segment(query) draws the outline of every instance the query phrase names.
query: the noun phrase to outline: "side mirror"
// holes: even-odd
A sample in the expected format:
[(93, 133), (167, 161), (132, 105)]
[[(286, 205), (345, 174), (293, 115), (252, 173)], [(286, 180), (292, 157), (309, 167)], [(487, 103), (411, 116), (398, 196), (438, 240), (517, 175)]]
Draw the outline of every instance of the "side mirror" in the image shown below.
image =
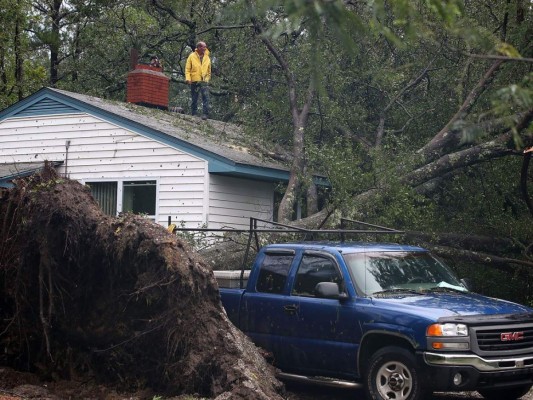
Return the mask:
[(339, 284), (332, 282), (319, 282), (315, 288), (315, 296), (321, 298), (325, 298), (343, 300), (348, 298), (347, 293), (341, 293), (339, 289)]

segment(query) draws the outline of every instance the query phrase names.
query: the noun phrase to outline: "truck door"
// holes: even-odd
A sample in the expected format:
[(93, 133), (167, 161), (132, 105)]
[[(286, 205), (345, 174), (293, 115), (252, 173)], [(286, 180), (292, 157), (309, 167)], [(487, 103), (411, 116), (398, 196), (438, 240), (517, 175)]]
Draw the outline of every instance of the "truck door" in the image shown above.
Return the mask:
[(284, 338), (295, 335), (297, 312), (297, 306), (289, 295), (288, 282), (289, 272), (295, 256), (295, 250), (288, 250), (276, 249), (265, 253), (257, 261), (259, 268), (253, 272), (255, 276), (251, 276), (250, 280), (255, 279), (256, 287), (248, 290), (243, 299), (241, 314), (244, 318), (242, 326), (242, 330), (259, 346), (271, 352), (273, 356), (275, 365), (280, 367), (291, 362), (286, 357), (284, 342)]
[(305, 252), (298, 266), (291, 291), (291, 296), (294, 304), (298, 304), (297, 317), (287, 322), (292, 326), (285, 328), (291, 331), (292, 336), (285, 339), (286, 350), (290, 351), (292, 366), (299, 371), (306, 371), (310, 374), (318, 374), (323, 373), (329, 376), (336, 375), (353, 377), (356, 369), (356, 353), (361, 333), (353, 304), (348, 298), (344, 300), (319, 298), (315, 292), (316, 285), (321, 282), (336, 282), (339, 286), (340, 292), (346, 292), (345, 285), (345, 280), (334, 257), (328, 254), (309, 252)]

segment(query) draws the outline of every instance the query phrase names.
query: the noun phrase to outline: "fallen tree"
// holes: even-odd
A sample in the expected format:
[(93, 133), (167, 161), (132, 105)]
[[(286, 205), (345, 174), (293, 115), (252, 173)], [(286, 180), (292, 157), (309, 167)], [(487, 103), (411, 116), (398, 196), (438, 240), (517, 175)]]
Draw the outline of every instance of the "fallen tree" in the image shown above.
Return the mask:
[[(502, 64), (500, 60), (492, 64), (466, 98), (464, 102), (441, 130), (415, 152), (414, 162), (392, 165), (397, 180), (390, 182), (377, 175), (375, 186), (359, 193), (355, 193), (349, 201), (355, 204), (372, 204), (381, 195), (393, 186), (400, 184), (427, 198), (431, 198), (432, 193), (446, 180), (472, 167), (479, 166), (490, 161), (508, 157), (523, 157), (522, 170), (515, 173), (516, 179), (520, 184), (523, 199), (532, 215), (531, 201), (528, 187), (531, 183), (529, 160), (531, 156), (531, 150), (524, 151), (517, 147), (517, 143), (526, 148), (533, 146), (533, 137), (530, 132), (533, 119), (533, 109), (528, 109), (509, 117), (514, 121), (511, 128), (502, 123), (502, 119), (477, 124), (483, 127), (486, 136), (484, 140), (464, 141), (464, 131), (454, 126), (458, 121), (466, 118), (474, 105), (490, 83)], [(458, 235), (452, 232), (443, 233), (439, 232), (431, 235), (434, 239), (412, 233), (410, 238), (419, 237), (415, 241), (430, 247), (439, 255), (448, 258), (477, 260), (486, 264), (502, 268), (519, 265), (531, 268), (533, 265), (531, 251), (533, 246), (530, 242), (523, 244), (523, 249), (512, 257), (499, 253), (496, 247), (487, 253), (485, 248), (464, 249), (460, 246), (438, 247), (438, 240), (432, 240), (441, 236)], [(311, 228), (326, 224), (335, 225), (338, 221), (331, 217), (336, 209), (325, 208), (294, 223), (298, 225)], [(358, 215), (354, 215), (356, 219), (365, 219)]]
[(265, 362), (255, 346), (229, 322), (223, 310), (213, 275), (202, 259), (190, 250), (187, 245), (161, 227), (142, 217), (129, 214), (116, 218), (105, 216), (86, 188), (77, 182), (63, 179), (47, 166), (41, 174), (17, 182), (14, 188), (3, 192), (0, 201), (0, 342), (3, 349), (0, 364), (27, 371), (38, 371), (42, 377), (72, 378), (80, 375), (129, 388), (149, 387), (173, 394), (190, 393), (221, 399), (281, 399), (282, 384), (274, 378), (274, 369)]

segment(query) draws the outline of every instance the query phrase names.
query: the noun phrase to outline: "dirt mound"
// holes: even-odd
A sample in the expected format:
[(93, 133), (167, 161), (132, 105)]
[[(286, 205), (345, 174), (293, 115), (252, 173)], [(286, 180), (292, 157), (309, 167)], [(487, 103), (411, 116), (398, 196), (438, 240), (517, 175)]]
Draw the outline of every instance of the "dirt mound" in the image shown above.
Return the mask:
[(205, 263), (182, 242), (161, 227), (139, 216), (127, 214), (118, 218), (105, 217), (87, 189), (77, 182), (59, 178), (51, 168), (45, 168), (42, 173), (16, 182), (15, 188), (3, 192), (0, 199), (0, 340), (1, 347), (0, 364), (20, 370), (36, 372), (49, 379), (70, 379), (85, 375), (101, 382), (119, 384), (130, 389), (148, 387), (170, 394), (193, 393), (208, 397), (254, 399), (277, 399), (282, 387), (253, 344), (229, 322), (221, 305), (215, 279)]

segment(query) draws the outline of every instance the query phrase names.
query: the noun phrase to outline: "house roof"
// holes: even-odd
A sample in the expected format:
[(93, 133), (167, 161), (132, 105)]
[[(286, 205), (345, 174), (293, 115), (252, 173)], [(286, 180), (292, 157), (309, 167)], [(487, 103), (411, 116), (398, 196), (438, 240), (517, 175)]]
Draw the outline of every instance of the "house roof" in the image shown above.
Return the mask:
[[(14, 163), (6, 163), (0, 164), (0, 187), (13, 187), (11, 181), (16, 178), (20, 178), (31, 175), (36, 172), (40, 170), (44, 167), (45, 162), (44, 161), (40, 162)], [(51, 164), (55, 167), (62, 164), (62, 161), (56, 161)]]
[(274, 181), (286, 181), (289, 177), (289, 168), (255, 149), (253, 145), (247, 146), (246, 138), (238, 126), (214, 120), (203, 121), (191, 116), (136, 105), (130, 103), (113, 101), (52, 88), (44, 88), (0, 112), (0, 121), (8, 118), (50, 115), (87, 113), (142, 135), (159, 141), (169, 146), (192, 154), (208, 161), (208, 169), (210, 173)]

